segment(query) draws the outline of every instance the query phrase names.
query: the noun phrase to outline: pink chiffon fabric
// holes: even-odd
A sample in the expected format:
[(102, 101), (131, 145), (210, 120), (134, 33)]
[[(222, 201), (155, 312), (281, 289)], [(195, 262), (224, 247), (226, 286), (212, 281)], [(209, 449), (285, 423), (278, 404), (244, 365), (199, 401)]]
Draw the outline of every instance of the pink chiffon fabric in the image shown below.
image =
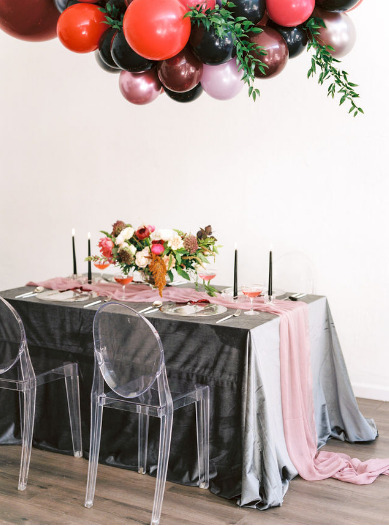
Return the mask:
[[(389, 459), (371, 459), (364, 462), (344, 454), (317, 450), (317, 438), (314, 414), (312, 375), (310, 360), (310, 349), (308, 315), (308, 309), (306, 303), (276, 300), (275, 304), (265, 304), (261, 298), (254, 300), (254, 309), (278, 315), (280, 319), (280, 356), (282, 409), (285, 438), (289, 455), (300, 476), (309, 481), (321, 480), (332, 477), (342, 481), (357, 484), (370, 484), (381, 474), (389, 475)], [(185, 302), (206, 299), (232, 309), (250, 309), (250, 304), (245, 298), (235, 303), (220, 295), (211, 299), (205, 292), (199, 292), (189, 288), (166, 287), (163, 292), (163, 301)], [(151, 302), (161, 299), (157, 290), (143, 284), (131, 284), (126, 287), (126, 301), (137, 302)], [(118, 284), (105, 283), (103, 284), (82, 284), (83, 290), (93, 290), (103, 296), (110, 296), (114, 299), (119, 299), (123, 288)], [(46, 288), (61, 290), (80, 287), (80, 282), (66, 278), (55, 278), (42, 282), (31, 282), (27, 285), (35, 286), (40, 285)]]

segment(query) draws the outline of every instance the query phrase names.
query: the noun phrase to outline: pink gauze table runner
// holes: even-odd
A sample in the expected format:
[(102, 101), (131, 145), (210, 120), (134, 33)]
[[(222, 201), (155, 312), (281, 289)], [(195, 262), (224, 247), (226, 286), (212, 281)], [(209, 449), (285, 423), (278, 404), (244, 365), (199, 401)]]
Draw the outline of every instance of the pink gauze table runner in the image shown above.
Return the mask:
[[(332, 477), (342, 481), (357, 484), (370, 484), (381, 474), (389, 475), (389, 459), (371, 459), (364, 462), (344, 454), (317, 450), (317, 440), (314, 411), (308, 318), (308, 309), (306, 304), (302, 302), (276, 301), (274, 305), (264, 304), (263, 300), (259, 299), (254, 301), (255, 310), (271, 313), (280, 316), (280, 355), (282, 408), (285, 439), (289, 455), (299, 474), (303, 478), (310, 481), (320, 480)], [(176, 288), (170, 287), (164, 289), (162, 300), (181, 302), (209, 299), (214, 303), (237, 309), (249, 309), (249, 303), (245, 300), (234, 303), (222, 296), (211, 298), (205, 293), (188, 288)], [(137, 302), (151, 302), (161, 299), (158, 292), (147, 285), (133, 284), (126, 287), (126, 301)], [(122, 287), (114, 283), (103, 284), (82, 284), (83, 290), (92, 290), (104, 296), (111, 296), (115, 300), (122, 294)], [(80, 286), (80, 282), (67, 278), (55, 278), (42, 282), (31, 282), (27, 285), (35, 286), (40, 285), (49, 289), (63, 290)]]

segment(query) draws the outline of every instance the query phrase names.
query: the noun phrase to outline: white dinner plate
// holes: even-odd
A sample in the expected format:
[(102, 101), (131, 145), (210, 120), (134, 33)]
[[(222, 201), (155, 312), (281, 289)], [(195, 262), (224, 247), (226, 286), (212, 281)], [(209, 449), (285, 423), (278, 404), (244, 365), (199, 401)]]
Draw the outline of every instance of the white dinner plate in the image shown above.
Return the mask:
[(62, 292), (58, 290), (47, 290), (43, 292), (38, 293), (36, 297), (41, 300), (47, 301), (62, 302), (80, 302), (85, 301), (98, 296), (96, 292), (89, 291), (84, 291), (80, 292), (71, 290)]
[(161, 307), (160, 311), (166, 314), (171, 315), (187, 317), (200, 317), (211, 316), (221, 314), (227, 311), (227, 308), (223, 306), (214, 304), (198, 305), (182, 305), (166, 304)]

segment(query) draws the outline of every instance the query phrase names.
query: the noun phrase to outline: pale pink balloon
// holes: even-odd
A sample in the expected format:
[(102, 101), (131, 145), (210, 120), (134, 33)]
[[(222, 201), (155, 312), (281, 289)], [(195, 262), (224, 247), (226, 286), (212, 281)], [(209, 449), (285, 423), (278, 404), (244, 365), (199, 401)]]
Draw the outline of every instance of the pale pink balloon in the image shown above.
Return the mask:
[(126, 71), (121, 71), (119, 79), (119, 87), (121, 92), (125, 99), (134, 104), (141, 105), (147, 104), (155, 100), (161, 92), (161, 85), (155, 68), (148, 71), (140, 73), (133, 73)]
[(207, 94), (216, 99), (221, 100), (227, 100), (236, 96), (242, 89), (244, 85), (242, 81), (243, 74), (242, 70), (238, 72), (238, 67), (236, 63), (236, 59), (232, 59), (226, 63), (214, 66), (204, 65), (201, 84)]
[(349, 53), (355, 45), (356, 39), (356, 30), (354, 24), (348, 15), (342, 12), (329, 12), (319, 8), (315, 8), (314, 12), (314, 16), (322, 18), (327, 28), (320, 28), (320, 36), (316, 38), (322, 43), (333, 47), (335, 51), (330, 53), (337, 58), (343, 57)]

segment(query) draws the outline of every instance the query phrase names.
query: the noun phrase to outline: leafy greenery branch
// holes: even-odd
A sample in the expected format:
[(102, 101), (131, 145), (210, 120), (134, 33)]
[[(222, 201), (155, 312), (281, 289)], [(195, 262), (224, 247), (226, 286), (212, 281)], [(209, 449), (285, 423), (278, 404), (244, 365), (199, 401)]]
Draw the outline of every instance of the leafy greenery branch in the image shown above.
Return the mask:
[(114, 29), (121, 30), (123, 25), (123, 19), (124, 15), (120, 13), (119, 8), (109, 2), (108, 2), (104, 8), (99, 8), (100, 11), (106, 15), (106, 21), (102, 22), (110, 26)]
[(355, 92), (355, 88), (359, 85), (353, 83), (348, 80), (348, 73), (335, 67), (333, 63), (341, 63), (330, 53), (335, 50), (332, 46), (321, 44), (318, 39), (320, 35), (320, 29), (326, 27), (322, 18), (312, 17), (303, 25), (308, 37), (308, 45), (307, 50), (313, 49), (314, 53), (311, 59), (311, 66), (307, 74), (308, 78), (313, 77), (317, 72), (317, 68), (322, 69), (318, 79), (318, 84), (323, 85), (326, 80), (333, 79), (328, 87), (327, 96), (335, 97), (335, 93), (342, 94), (338, 105), (342, 105), (347, 100), (350, 104), (349, 114), (353, 112), (354, 118), (360, 113), (364, 113), (362, 108), (357, 106), (355, 99), (359, 98), (359, 94)]
[(190, 17), (192, 24), (203, 25), (208, 32), (212, 28), (220, 39), (231, 33), (236, 50), (236, 56), (238, 67), (238, 71), (243, 71), (242, 81), (248, 85), (248, 94), (253, 97), (254, 102), (260, 95), (260, 91), (253, 86), (255, 78), (254, 74), (256, 69), (265, 75), (265, 70), (268, 66), (258, 57), (268, 55), (263, 47), (249, 41), (250, 34), (257, 34), (262, 32), (262, 30), (244, 17), (239, 17), (235, 18), (231, 10), (235, 7), (234, 3), (228, 0), (222, 0), (222, 7), (216, 4), (214, 9), (201, 10), (201, 5), (193, 6), (183, 17)]

